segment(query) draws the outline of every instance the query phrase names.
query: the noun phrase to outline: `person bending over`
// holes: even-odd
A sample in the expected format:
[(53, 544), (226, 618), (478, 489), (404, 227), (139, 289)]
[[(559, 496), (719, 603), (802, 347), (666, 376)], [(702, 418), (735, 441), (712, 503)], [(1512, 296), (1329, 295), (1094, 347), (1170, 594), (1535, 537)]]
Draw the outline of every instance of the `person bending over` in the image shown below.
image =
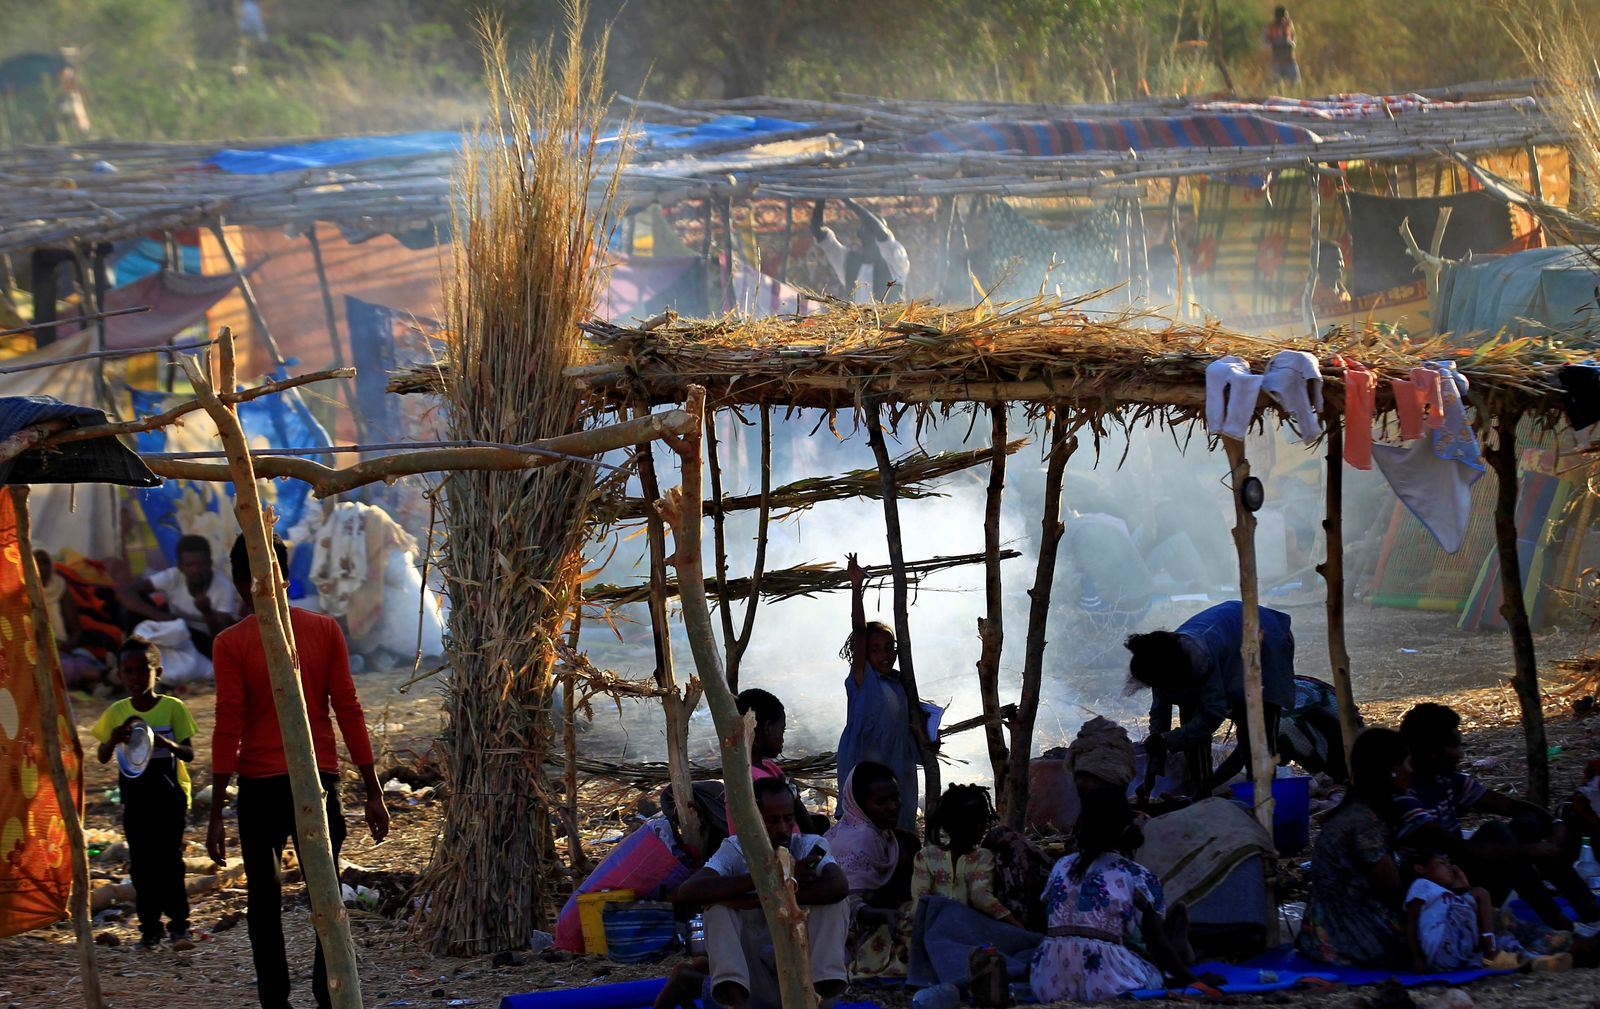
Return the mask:
[[(1401, 732), (1409, 746), (1415, 775), (1409, 793), (1395, 799), (1395, 818), (1398, 847), (1409, 857), (1435, 850), (1448, 854), (1475, 884), (1487, 889), (1498, 907), (1513, 888), (1550, 928), (1591, 938), (1600, 933), (1600, 903), (1573, 868), (1582, 838), (1541, 807), (1493, 790), (1459, 768), (1461, 749), (1460, 717), (1451, 707), (1424, 702), (1413, 707), (1402, 719)], [(1510, 818), (1485, 822), (1468, 839), (1461, 836), (1460, 817), (1469, 810)], [(1577, 924), (1561, 909), (1546, 886), (1548, 881), (1579, 916)]]
[[(703, 906), (712, 997), (731, 1009), (782, 1009), (776, 969), (771, 957), (772, 939), (740, 841), (736, 836), (727, 838), (704, 866), (681, 884), (672, 896), (675, 903)], [(805, 911), (812, 986), (824, 1006), (842, 993), (849, 981), (845, 945), (849, 922), (847, 878), (832, 857), (825, 839), (815, 834), (796, 833), (793, 795), (782, 781), (768, 777), (755, 782), (755, 796), (769, 842), (775, 850), (786, 847), (793, 858), (796, 899)]]
[[(1192, 777), (1198, 784), (1196, 795), (1204, 796), (1248, 765), (1248, 740), (1242, 656), (1243, 607), (1239, 601), (1228, 601), (1199, 612), (1173, 631), (1157, 631), (1129, 636), (1124, 643), (1131, 654), (1129, 669), (1132, 687), (1151, 689), (1150, 734), (1145, 743), (1149, 759), (1162, 766), (1169, 751), (1188, 751)], [(1294, 704), (1294, 644), (1289, 614), (1259, 606), (1261, 674), (1268, 749), (1276, 755), (1279, 711)], [(1232, 719), (1237, 729), (1238, 745), (1213, 774), (1209, 769), (1212, 736), (1225, 720)], [(1178, 709), (1181, 728), (1171, 729), (1173, 707)]]

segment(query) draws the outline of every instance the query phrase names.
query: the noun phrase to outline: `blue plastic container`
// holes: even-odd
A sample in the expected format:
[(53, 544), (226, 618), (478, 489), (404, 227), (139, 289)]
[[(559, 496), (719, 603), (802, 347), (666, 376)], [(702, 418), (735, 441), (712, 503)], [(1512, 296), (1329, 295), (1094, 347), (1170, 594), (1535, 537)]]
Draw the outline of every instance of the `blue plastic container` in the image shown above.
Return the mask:
[[(1309, 841), (1311, 778), (1306, 776), (1273, 778), (1272, 793), (1275, 801), (1273, 825), (1274, 844), (1280, 855), (1290, 854), (1305, 848)], [(1250, 808), (1254, 809), (1254, 791), (1252, 782), (1237, 782), (1231, 786), (1235, 799)]]

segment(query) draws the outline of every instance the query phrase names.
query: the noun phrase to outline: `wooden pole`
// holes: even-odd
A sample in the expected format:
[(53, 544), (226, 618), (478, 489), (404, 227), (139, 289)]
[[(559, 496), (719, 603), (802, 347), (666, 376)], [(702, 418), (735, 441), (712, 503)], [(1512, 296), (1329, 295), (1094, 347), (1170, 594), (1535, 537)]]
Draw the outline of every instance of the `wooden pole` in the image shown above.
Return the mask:
[(1531, 195), (1537, 200), (1542, 202), (1544, 197), (1540, 167), (1538, 160), (1536, 145), (1529, 143), (1525, 148), (1529, 163), (1529, 175)]
[[(83, 831), (80, 804), (74, 802), (62, 752), (67, 743), (59, 734), (63, 713), (57, 708), (55, 688), (59, 664), (32, 546), (27, 486), (10, 486), (15, 515), (20, 568), (31, 611), (31, 628), (36, 654), (34, 681), (39, 701), (41, 744), (65, 828), (72, 865), (72, 889), (69, 902), (75, 935), (85, 1004), (89, 1009), (100, 1009), (104, 1006), (90, 916), (90, 880), (87, 849)], [(66, 721), (70, 729), (73, 720), (68, 715)]]
[[(337, 317), (323, 258), (316, 223), (313, 219), (308, 226), (306, 234), (309, 242), (324, 310), (324, 317), (329, 336), (334, 368), (341, 369), (345, 367), (342, 343), (337, 324)], [(364, 419), (358, 407), (353, 385), (347, 378), (339, 382), (355, 424), (358, 439), (364, 437)]]
[[(577, 682), (576, 669), (567, 662), (567, 672), (563, 679), (563, 765), (565, 797), (564, 809), (568, 838), (569, 860), (574, 872), (585, 873), (590, 872), (591, 864), (583, 848), (579, 825), (578, 776), (577, 759), (578, 755), (577, 706), (576, 690)], [(571, 648), (575, 653), (580, 638), (582, 606), (575, 608), (568, 640)]]
[(1325, 534), (1326, 560), (1316, 569), (1325, 582), (1330, 670), (1338, 701), (1339, 715), (1347, 773), (1351, 766), (1351, 754), (1359, 722), (1359, 714), (1354, 698), (1345, 631), (1345, 594), (1342, 513), (1343, 419), (1337, 409), (1329, 409), (1326, 420), (1327, 460), (1326, 511), (1323, 527)]
[(1261, 663), (1259, 604), (1255, 547), (1255, 516), (1244, 504), (1240, 492), (1251, 471), (1242, 442), (1224, 436), (1223, 441), (1230, 466), (1236, 521), (1233, 533), (1239, 564), (1243, 627), (1241, 650), (1251, 777), (1254, 787), (1255, 809), (1258, 820), (1270, 833), (1273, 823), (1272, 783), (1274, 767), (1266, 736)]
[(1312, 163), (1308, 161), (1306, 167), (1311, 202), (1310, 241), (1307, 277), (1302, 299), (1302, 309), (1308, 335), (1315, 339), (1319, 333), (1315, 307), (1315, 294), (1320, 266), (1321, 226), (1321, 180)]
[(1516, 434), (1520, 413), (1507, 407), (1494, 414), (1495, 439), (1484, 455), (1498, 482), (1494, 519), (1502, 598), (1501, 612), (1506, 620), (1511, 638), (1514, 666), (1512, 685), (1518, 700), (1525, 733), (1528, 800), (1540, 806), (1547, 806), (1549, 795), (1548, 747), (1537, 672), (1537, 661), (1524, 592), (1523, 577), (1517, 551), (1516, 513), (1518, 492)]
[(1207, 48), (1210, 52), (1222, 78), (1224, 86), (1229, 95), (1236, 94), (1235, 84), (1226, 64), (1222, 48), (1222, 23), (1220, 9), (1220, 0), (1211, 0), (1211, 23)]
[[(668, 610), (668, 587), (665, 521), (653, 507), (646, 520), (650, 568), (650, 588), (648, 604), (656, 663), (655, 680), (661, 691), (666, 733), (668, 770), (679, 827), (686, 848), (701, 858), (708, 857), (706, 830), (694, 801), (688, 751), (688, 720), (699, 699), (699, 688), (692, 682), (686, 696), (680, 691), (675, 675)], [(646, 500), (653, 502), (661, 498), (652, 443), (641, 446), (637, 456), (641, 491)], [(641, 418), (649, 415), (648, 407), (640, 406), (634, 412)]]
[(892, 572), (896, 633), (901, 683), (907, 700), (909, 725), (907, 729), (918, 743), (922, 753), (925, 788), (924, 793), (925, 820), (932, 820), (942, 791), (941, 775), (936, 752), (930, 745), (915, 676), (912, 644), (909, 631), (909, 595), (898, 506), (898, 495), (894, 464), (887, 450), (883, 432), (884, 412), (881, 404), (874, 400), (868, 403), (869, 414), (867, 426), (869, 442), (877, 462), (885, 519), (887, 545)]
[(692, 431), (681, 438), (666, 439), (682, 462), (682, 484), (657, 502), (657, 510), (672, 528), (683, 618), (694, 659), (717, 729), (729, 810), (771, 933), (782, 1009), (813, 1009), (818, 1001), (811, 983), (805, 915), (797, 903), (768, 838), (754, 797), (750, 758), (751, 719), (741, 716), (725, 679), (704, 586), (702, 550), (702, 467), (700, 418), (704, 415), (705, 388), (691, 385), (686, 409), (697, 419)]
[(1061, 512), (1063, 479), (1067, 462), (1077, 449), (1076, 424), (1069, 428), (1066, 413), (1058, 408), (1051, 421), (1051, 440), (1047, 463), (1041, 523), (1041, 537), (1034, 584), (1029, 590), (1030, 602), (1021, 693), (1011, 731), (1009, 782), (1010, 796), (1005, 814), (1007, 824), (1020, 831), (1026, 822), (1033, 737), (1038, 708), (1051, 593), (1054, 581), (1059, 543), (1064, 534)]
[[(241, 295), (247, 306), (256, 335), (265, 344), (275, 368), (283, 366), (286, 360), (272, 335), (253, 292), (247, 276), (241, 268), (226, 237), (224, 227), (219, 218), (218, 222), (210, 225), (209, 229), (219, 244), (229, 267), (237, 282)], [(224, 388), (223, 393), (233, 393), (233, 388)]]
[[(257, 490), (255, 471), (242, 427), (234, 410), (220, 400), (211, 381), (192, 358), (178, 357), (199, 399), (218, 429), (219, 438), (227, 451), (235, 488), (234, 511), (248, 550), (252, 577), (252, 597), (281, 733), (290, 786), (294, 800), (297, 843), (311, 905), (311, 918), (325, 953), (330, 996), (337, 1009), (360, 1009), (362, 1002), (358, 967), (329, 836), (324, 791), (317, 766), (288, 609), (284, 573), (278, 568)], [(218, 386), (231, 391), (236, 377), (232, 333), (224, 326), (218, 338)]]
[[(1005, 403), (992, 403), (989, 407), (991, 415), (991, 460), (984, 521), (985, 547), (985, 592), (986, 616), (978, 618), (980, 653), (977, 665), (982, 714), (987, 748), (994, 778), (994, 794), (1003, 818), (1010, 803), (1009, 780), (1009, 756), (1004, 729), (999, 719), (998, 672), (1004, 637), (1004, 614), (1000, 563), (1002, 498), (1005, 480), (1008, 413)], [(941, 735), (948, 735), (951, 729), (947, 728)]]

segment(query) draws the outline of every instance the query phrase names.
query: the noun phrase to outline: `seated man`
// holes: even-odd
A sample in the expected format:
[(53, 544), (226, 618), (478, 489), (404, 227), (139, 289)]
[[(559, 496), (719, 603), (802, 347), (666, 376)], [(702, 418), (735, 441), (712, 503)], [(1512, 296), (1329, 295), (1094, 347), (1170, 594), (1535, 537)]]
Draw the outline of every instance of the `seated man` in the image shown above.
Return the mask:
[[(675, 903), (703, 905), (712, 997), (731, 1009), (779, 1009), (781, 1004), (770, 933), (738, 837), (729, 837), (700, 870), (683, 882), (672, 897)], [(793, 857), (798, 903), (807, 910), (807, 929), (812, 982), (818, 999), (825, 1007), (846, 988), (848, 977), (845, 943), (849, 924), (847, 878), (830, 855), (826, 840), (811, 833), (795, 833), (795, 801), (785, 782), (772, 777), (755, 781), (755, 796), (772, 848), (787, 847)]]
[[(1406, 858), (1430, 850), (1442, 852), (1463, 869), (1472, 884), (1487, 889), (1496, 907), (1502, 904), (1513, 888), (1550, 928), (1590, 938), (1600, 933), (1600, 904), (1573, 867), (1581, 846), (1581, 835), (1550, 816), (1543, 808), (1490, 789), (1458, 767), (1461, 757), (1460, 717), (1451, 707), (1424, 702), (1413, 707), (1402, 719), (1401, 732), (1410, 750), (1414, 775), (1411, 790), (1394, 798), (1397, 845)], [(1468, 838), (1462, 838), (1459, 819), (1468, 809), (1512, 818), (1484, 823)], [(1548, 881), (1580, 917), (1577, 925), (1561, 910), (1546, 885)]]
[[(1188, 751), (1192, 777), (1199, 782), (1196, 795), (1204, 796), (1248, 766), (1248, 740), (1242, 654), (1243, 607), (1239, 601), (1228, 601), (1199, 612), (1173, 631), (1156, 631), (1128, 636), (1130, 687), (1151, 688), (1150, 734), (1145, 743), (1147, 755), (1160, 766), (1169, 751)], [(1259, 606), (1260, 660), (1267, 746), (1276, 757), (1279, 712), (1294, 705), (1294, 644), (1289, 614)], [(1232, 719), (1238, 731), (1236, 748), (1213, 773), (1210, 768), (1211, 740), (1223, 721)], [(1178, 707), (1181, 728), (1172, 729), (1172, 707)]]
[[(197, 650), (207, 658), (211, 657), (214, 636), (237, 622), (241, 607), (238, 595), (230, 580), (217, 576), (209, 540), (197, 535), (183, 535), (176, 544), (177, 565), (118, 586), (116, 596), (123, 609), (135, 617), (160, 621), (184, 619)], [(164, 605), (158, 605), (152, 597), (156, 592), (164, 596)]]

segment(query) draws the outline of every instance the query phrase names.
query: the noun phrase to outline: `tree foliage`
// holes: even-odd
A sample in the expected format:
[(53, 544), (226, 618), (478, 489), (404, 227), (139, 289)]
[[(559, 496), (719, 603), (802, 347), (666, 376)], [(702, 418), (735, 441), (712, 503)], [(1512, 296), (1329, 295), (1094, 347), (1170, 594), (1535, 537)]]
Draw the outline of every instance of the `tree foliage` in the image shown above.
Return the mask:
[[(1217, 37), (1236, 84), (1247, 93), (1267, 91), (1261, 32), (1272, 4), (1255, 0), (714, 0), (593, 0), (592, 33), (612, 24), (609, 83), (623, 94), (664, 100), (768, 94), (815, 98), (854, 93), (898, 97), (1068, 102), (1125, 99), (1143, 93), (1205, 93), (1220, 86), (1208, 44)], [(230, 0), (56, 0), (9, 11), (0, 56), (72, 46), (79, 52), (79, 76), (97, 134), (126, 138), (172, 138), (381, 130), (459, 124), (482, 105), (471, 20), (484, 3), (451, 0), (261, 0), (270, 41), (241, 48)], [(1297, 24), (1305, 93), (1353, 90), (1390, 92), (1468, 80), (1520, 77), (1526, 73), (1524, 58), (1487, 10), (1478, 16), (1455, 0), (1331, 0), (1290, 7)], [(514, 45), (543, 41), (557, 25), (559, 5), (551, 0), (487, 0), (505, 19)], [(1526, 0), (1519, 16), (1536, 17), (1547, 0)]]

